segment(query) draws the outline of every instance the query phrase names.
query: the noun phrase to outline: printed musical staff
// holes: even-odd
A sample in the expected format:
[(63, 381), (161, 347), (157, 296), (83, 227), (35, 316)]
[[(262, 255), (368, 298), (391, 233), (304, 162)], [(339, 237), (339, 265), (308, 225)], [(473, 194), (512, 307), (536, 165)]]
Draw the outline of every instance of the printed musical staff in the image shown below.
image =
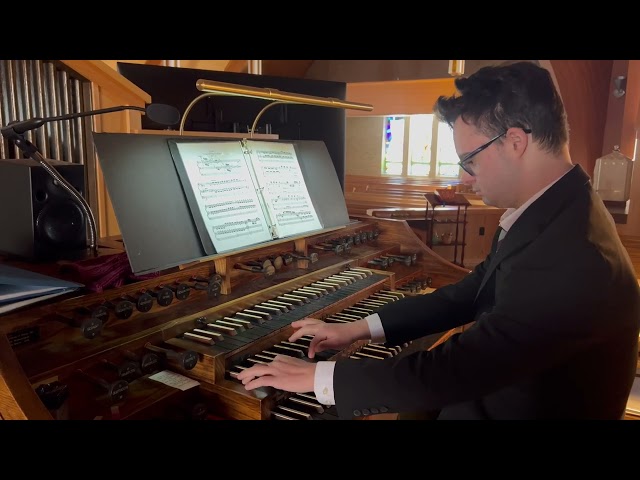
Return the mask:
[(291, 144), (251, 141), (255, 171), (259, 182), (263, 187), (263, 193), (269, 213), (274, 222), (274, 227), (280, 236), (286, 236), (321, 228), (320, 222), (309, 195), (296, 154), (294, 146)]
[(204, 225), (199, 229), (200, 235), (207, 235), (216, 252), (220, 253), (245, 246), (271, 240), (272, 236), (256, 189), (251, 171), (239, 142), (175, 142), (188, 177), (186, 188), (191, 188), (195, 204), (192, 208)]
[(252, 218), (243, 220), (227, 222), (217, 225), (213, 227), (213, 235), (218, 240), (224, 240), (235, 239), (247, 236), (252, 236), (259, 232), (265, 231), (265, 226), (261, 217)]
[(279, 225), (294, 225), (299, 224), (306, 223), (313, 220), (314, 216), (310, 211), (303, 212), (293, 211), (288, 210), (281, 213), (275, 214)]
[(204, 246), (209, 242), (215, 249), (215, 253), (221, 253), (274, 239), (321, 229), (321, 224), (309, 195), (293, 144), (250, 140), (242, 141), (209, 141), (175, 140), (172, 144), (178, 154), (173, 157), (186, 193), (189, 191), (188, 200)]

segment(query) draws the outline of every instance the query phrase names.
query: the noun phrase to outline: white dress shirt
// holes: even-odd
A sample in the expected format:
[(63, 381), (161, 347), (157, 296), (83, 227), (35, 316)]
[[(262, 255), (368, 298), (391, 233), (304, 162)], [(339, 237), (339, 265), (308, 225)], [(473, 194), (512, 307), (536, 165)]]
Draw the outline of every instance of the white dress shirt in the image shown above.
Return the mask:
[[(314, 392), (319, 403), (326, 405), (335, 405), (335, 400), (333, 386), (333, 374), (335, 366), (335, 361), (319, 361), (317, 363), (314, 380)], [(499, 222), (499, 226), (503, 229), (502, 239), (526, 209), (554, 184), (562, 178), (570, 169), (551, 183), (535, 194), (521, 206), (517, 208), (510, 208), (505, 211)], [(384, 330), (380, 318), (377, 313), (365, 317), (371, 334), (371, 343), (384, 343), (386, 340)]]

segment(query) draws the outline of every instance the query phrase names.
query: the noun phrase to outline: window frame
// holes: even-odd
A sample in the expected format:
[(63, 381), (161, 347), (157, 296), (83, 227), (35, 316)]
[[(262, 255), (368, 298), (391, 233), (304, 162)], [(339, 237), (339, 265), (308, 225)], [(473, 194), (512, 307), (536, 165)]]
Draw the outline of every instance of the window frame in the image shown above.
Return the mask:
[[(447, 176), (437, 175), (440, 164), (437, 159), (438, 145), (438, 138), (440, 122), (435, 118), (432, 119), (429, 171), (428, 175), (410, 174), (412, 164), (423, 165), (423, 162), (412, 162), (410, 155), (410, 144), (412, 119), (418, 115), (430, 115), (434, 117), (433, 113), (424, 113), (422, 114), (400, 115), (384, 115), (383, 127), (383, 143), (381, 163), (381, 175), (385, 176), (400, 175), (405, 177), (418, 178), (423, 178), (436, 181), (456, 181), (461, 179), (462, 175), (461, 168), (457, 176)], [(401, 173), (387, 173), (387, 164), (398, 164), (401, 162), (389, 162), (386, 158), (387, 152), (386, 129), (387, 121), (391, 118), (395, 119), (404, 118), (403, 152)], [(441, 162), (446, 165), (458, 165), (458, 161), (454, 162)]]

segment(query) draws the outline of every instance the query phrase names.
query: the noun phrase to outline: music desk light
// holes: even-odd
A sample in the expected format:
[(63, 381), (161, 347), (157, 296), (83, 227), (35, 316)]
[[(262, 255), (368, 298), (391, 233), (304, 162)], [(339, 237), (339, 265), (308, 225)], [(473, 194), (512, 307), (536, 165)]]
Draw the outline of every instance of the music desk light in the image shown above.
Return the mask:
[(272, 101), (258, 113), (249, 132), (251, 138), (252, 138), (259, 119), (267, 109), (275, 105), (282, 104), (295, 104), (310, 105), (333, 108), (351, 109), (363, 111), (369, 111), (373, 110), (373, 106), (369, 104), (350, 102), (328, 97), (321, 97), (308, 95), (297, 93), (285, 92), (269, 88), (254, 87), (201, 79), (196, 81), (196, 89), (206, 92), (198, 96), (189, 104), (184, 113), (180, 123), (179, 134), (183, 135), (185, 122), (189, 112), (197, 102), (206, 97), (218, 95), (247, 97)]

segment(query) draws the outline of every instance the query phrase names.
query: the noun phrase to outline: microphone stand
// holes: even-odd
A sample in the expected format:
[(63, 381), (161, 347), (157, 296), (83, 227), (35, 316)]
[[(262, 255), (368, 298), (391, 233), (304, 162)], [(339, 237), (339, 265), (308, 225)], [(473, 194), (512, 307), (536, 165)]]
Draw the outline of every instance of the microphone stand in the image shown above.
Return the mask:
[(67, 120), (126, 110), (138, 110), (150, 116), (155, 111), (156, 122), (169, 126), (180, 122), (180, 113), (176, 108), (160, 104), (151, 104), (146, 107), (130, 106), (118, 106), (84, 112), (72, 113), (53, 117), (35, 118), (24, 121), (15, 121), (0, 129), (1, 135), (10, 140), (30, 158), (39, 163), (54, 180), (68, 192), (85, 213), (90, 229), (89, 246), (94, 256), (98, 256), (97, 237), (97, 228), (95, 218), (88, 203), (82, 195), (51, 165), (47, 161), (32, 143), (23, 136), (25, 132), (38, 128), (44, 124), (52, 121)]
[(2, 134), (9, 139), (29, 157), (41, 165), (48, 174), (61, 186), (67, 191), (80, 206), (86, 215), (89, 226), (90, 233), (89, 238), (89, 246), (94, 256), (98, 256), (97, 237), (97, 228), (95, 218), (88, 203), (82, 195), (52, 166), (47, 161), (32, 143), (24, 137), (24, 134), (20, 134), (11, 129), (10, 126), (2, 130)]
[(89, 226), (89, 246), (94, 256), (98, 256), (97, 235), (97, 227), (95, 218), (89, 204), (81, 194), (51, 165), (46, 160), (33, 144), (23, 136), (26, 131), (32, 130), (52, 121), (67, 120), (125, 110), (135, 110), (147, 112), (146, 108), (134, 106), (118, 106), (85, 112), (72, 113), (53, 117), (41, 118), (13, 122), (0, 129), (2, 136), (14, 142), (14, 144), (30, 158), (39, 163), (50, 176), (62, 187), (68, 192), (85, 213)]

